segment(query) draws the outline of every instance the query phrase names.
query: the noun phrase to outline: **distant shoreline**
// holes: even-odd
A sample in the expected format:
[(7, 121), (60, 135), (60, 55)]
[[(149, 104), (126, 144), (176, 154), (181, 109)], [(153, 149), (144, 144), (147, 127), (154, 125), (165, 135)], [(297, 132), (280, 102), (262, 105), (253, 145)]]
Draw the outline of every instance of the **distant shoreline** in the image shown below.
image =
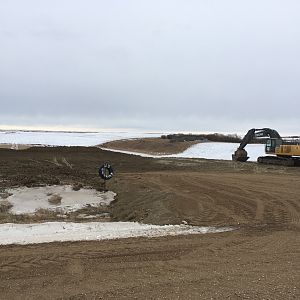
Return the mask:
[(0, 128), (0, 132), (7, 132), (11, 133), (18, 132), (47, 132), (52, 133), (50, 132), (57, 133), (55, 132), (64, 133), (83, 133), (81, 134), (88, 133), (136, 133), (155, 134), (159, 134), (161, 135), (166, 133), (167, 131), (144, 130), (128, 129), (112, 129), (114, 128), (108, 129), (104, 129), (96, 131), (96, 130), (91, 131), (71, 130), (57, 130), (53, 129), (53, 130), (33, 129), (10, 129), (12, 128), (6, 129)]

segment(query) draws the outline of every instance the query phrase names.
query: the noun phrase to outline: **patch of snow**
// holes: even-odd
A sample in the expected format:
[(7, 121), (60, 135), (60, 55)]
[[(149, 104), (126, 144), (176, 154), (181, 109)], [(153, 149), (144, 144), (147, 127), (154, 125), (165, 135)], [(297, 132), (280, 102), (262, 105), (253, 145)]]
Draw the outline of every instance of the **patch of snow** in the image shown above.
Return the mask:
[[(232, 154), (236, 151), (239, 146), (239, 143), (231, 143), (211, 142), (207, 142), (203, 143), (196, 144), (192, 146), (183, 152), (179, 154), (168, 156), (171, 157), (194, 158), (216, 159), (225, 160), (232, 160)], [(248, 144), (245, 149), (248, 153), (249, 161), (256, 161), (259, 156), (265, 155), (265, 144)]]
[[(83, 188), (78, 191), (74, 191), (70, 185), (52, 185), (54, 186), (34, 187), (31, 188), (25, 187), (10, 189), (6, 192), (13, 194), (6, 199), (13, 205), (10, 212), (14, 214), (32, 214), (39, 209), (44, 209), (58, 211), (62, 214), (65, 214), (89, 206), (109, 205), (113, 201), (116, 194), (110, 191), (106, 192), (99, 192), (93, 189), (85, 189)], [(56, 205), (50, 204), (48, 200), (50, 199), (52, 195), (57, 195), (62, 196), (61, 203)]]
[(43, 223), (23, 224), (5, 223), (7, 224), (0, 224), (0, 245), (17, 244), (26, 244), (41, 243), (71, 241), (83, 241), (100, 240), (115, 239), (135, 237), (153, 237), (195, 234), (214, 233), (229, 231), (234, 230), (230, 228), (200, 227), (196, 227), (185, 225), (167, 225), (163, 226), (155, 225), (151, 225), (129, 222), (92, 222), (82, 223), (60, 222), (47, 222)]

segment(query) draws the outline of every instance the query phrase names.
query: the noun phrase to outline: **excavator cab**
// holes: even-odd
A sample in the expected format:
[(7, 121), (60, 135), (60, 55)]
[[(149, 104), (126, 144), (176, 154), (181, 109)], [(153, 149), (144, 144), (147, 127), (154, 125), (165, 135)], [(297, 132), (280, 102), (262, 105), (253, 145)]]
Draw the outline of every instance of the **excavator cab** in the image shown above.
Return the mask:
[(282, 145), (282, 139), (275, 138), (271, 138), (266, 141), (265, 150), (265, 152), (268, 154), (275, 154), (275, 149), (281, 145)]

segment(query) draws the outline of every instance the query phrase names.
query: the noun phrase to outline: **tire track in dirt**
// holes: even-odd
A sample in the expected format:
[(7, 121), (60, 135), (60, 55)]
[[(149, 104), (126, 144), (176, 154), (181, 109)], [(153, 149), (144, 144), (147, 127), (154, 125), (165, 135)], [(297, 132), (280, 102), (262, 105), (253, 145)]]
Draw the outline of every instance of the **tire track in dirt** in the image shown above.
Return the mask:
[[(247, 220), (256, 218), (257, 210), (257, 203), (254, 203), (252, 199), (244, 195), (250, 193), (246, 190), (236, 186), (223, 184), (216, 181), (212, 178), (210, 182), (206, 181), (204, 185), (199, 184), (199, 180), (195, 181), (195, 179), (189, 181), (186, 179), (184, 179), (185, 183), (191, 182), (192, 183), (199, 188), (199, 192), (207, 197), (211, 200), (210, 210), (218, 210), (220, 214), (232, 218), (235, 222), (240, 223), (247, 218)], [(263, 210), (263, 205), (261, 205), (260, 209)]]
[[(173, 178), (169, 178), (163, 177), (158, 178), (156, 176), (149, 178), (149, 184), (153, 184), (163, 190), (171, 193), (177, 197), (183, 199), (174, 206), (177, 210), (181, 210), (181, 206), (180, 203), (184, 203), (188, 202), (189, 210), (191, 210), (199, 216), (198, 219), (202, 219), (204, 215), (208, 219), (212, 220), (215, 217), (210, 217), (212, 212), (209, 207), (206, 203), (197, 201), (192, 191), (194, 185), (186, 185), (181, 183), (174, 185)], [(189, 212), (183, 213), (182, 219), (186, 219), (189, 214)], [(171, 180), (172, 184), (167, 181)], [(175, 178), (177, 183), (178, 179)], [(214, 212), (214, 216), (217, 214)]]
[(143, 251), (143, 257), (139, 257), (139, 248), (134, 251), (125, 251), (121, 253), (114, 251), (90, 251), (86, 253), (79, 250), (71, 253), (67, 252), (50, 254), (48, 253), (40, 254), (33, 257), (30, 253), (24, 256), (9, 256), (4, 259), (0, 256), (0, 279), (6, 272), (17, 271), (25, 271), (32, 268), (38, 269), (50, 265), (60, 266), (66, 262), (81, 260), (94, 260), (112, 263), (117, 263), (121, 260), (124, 261), (124, 256), (126, 262), (137, 262), (142, 260), (147, 261), (156, 261), (158, 256), (164, 256), (168, 260), (176, 259), (181, 255), (190, 251), (190, 249), (186, 247), (182, 247), (175, 251), (172, 249), (160, 249)]
[[(283, 194), (278, 187), (274, 188), (275, 183), (270, 180), (269, 176), (261, 175), (259, 180), (255, 175), (235, 176), (231, 174), (223, 174), (223, 176), (209, 175), (205, 175), (197, 173), (178, 173), (165, 176), (163, 174), (147, 173), (146, 177), (149, 186), (151, 186), (155, 189), (160, 189), (172, 194), (172, 209), (176, 210), (181, 215), (183, 219), (188, 219), (191, 224), (203, 225), (210, 224), (214, 225), (235, 224), (276, 223), (280, 224), (293, 223), (299, 223), (300, 213), (300, 202), (295, 199), (289, 199), (295, 195), (287, 186)], [(276, 180), (281, 179), (276, 176)]]
[[(0, 272), (0, 291), (3, 299), (108, 299), (137, 298), (158, 299), (163, 297), (167, 299), (182, 298), (199, 299), (199, 294), (204, 299), (236, 299), (237, 292), (242, 298), (259, 299), (278, 299), (278, 290), (284, 291), (283, 295), (291, 295), (290, 299), (296, 299), (299, 294), (297, 290), (299, 275), (299, 251), (300, 241), (297, 237), (297, 232), (287, 230), (277, 231), (258, 229), (258, 226), (252, 230), (244, 229), (232, 232), (194, 236), (171, 237), (148, 239), (144, 238), (119, 241), (60, 243), (15, 247), (11, 246), (1, 247), (0, 256), (0, 263), (15, 262), (16, 269)], [(18, 268), (18, 263), (26, 265)]]
[[(204, 224), (208, 222), (214, 222), (219, 225), (218, 218), (222, 215), (224, 219), (229, 220), (234, 223), (239, 223), (246, 219), (253, 219), (254, 212), (252, 203), (248, 204), (249, 200), (245, 197), (233, 192), (227, 191), (221, 186), (221, 187), (214, 182), (205, 181), (206, 185), (198, 183), (201, 182), (201, 178), (186, 178), (185, 174), (181, 174), (168, 178), (164, 177), (158, 178), (151, 178), (150, 181), (158, 186), (175, 194), (179, 197), (183, 198), (182, 202), (188, 202), (184, 205), (189, 207), (189, 212), (191, 209), (196, 216), (190, 217), (191, 224)], [(179, 182), (177, 185), (179, 189), (173, 184)], [(185, 216), (189, 216), (188, 212)], [(231, 199), (229, 200), (222, 200), (224, 199)]]

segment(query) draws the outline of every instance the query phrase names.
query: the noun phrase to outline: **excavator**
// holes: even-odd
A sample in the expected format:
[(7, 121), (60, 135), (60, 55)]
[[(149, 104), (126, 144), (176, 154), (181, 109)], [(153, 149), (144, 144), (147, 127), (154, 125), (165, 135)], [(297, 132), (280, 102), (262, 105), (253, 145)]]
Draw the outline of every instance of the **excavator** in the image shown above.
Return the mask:
[(275, 129), (265, 128), (259, 129), (251, 128), (247, 133), (242, 140), (239, 146), (232, 156), (232, 161), (246, 162), (249, 158), (246, 150), (245, 149), (246, 145), (250, 143), (254, 138), (260, 138), (267, 137), (265, 148), (265, 152), (269, 156), (264, 156), (258, 157), (257, 162), (265, 164), (271, 164), (287, 166), (300, 166), (300, 137), (298, 136), (281, 137), (279, 133)]

